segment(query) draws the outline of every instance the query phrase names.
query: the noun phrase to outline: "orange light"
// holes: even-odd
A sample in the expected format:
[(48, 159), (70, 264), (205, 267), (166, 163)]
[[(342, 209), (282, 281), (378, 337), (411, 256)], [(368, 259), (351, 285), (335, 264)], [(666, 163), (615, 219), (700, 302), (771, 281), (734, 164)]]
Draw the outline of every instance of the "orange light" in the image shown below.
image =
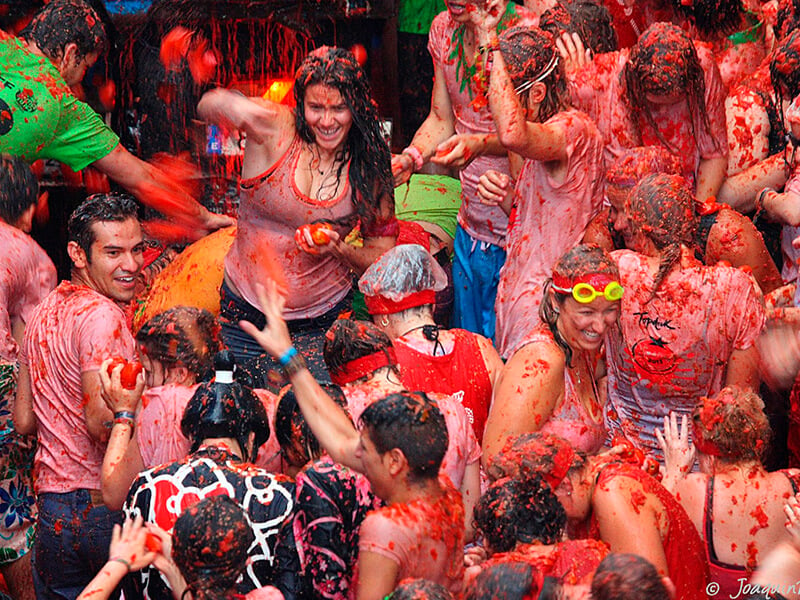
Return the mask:
[(287, 78), (288, 79), (277, 79), (271, 82), (266, 92), (264, 93), (263, 98), (273, 102), (294, 105), (293, 96), (290, 94), (295, 80)]

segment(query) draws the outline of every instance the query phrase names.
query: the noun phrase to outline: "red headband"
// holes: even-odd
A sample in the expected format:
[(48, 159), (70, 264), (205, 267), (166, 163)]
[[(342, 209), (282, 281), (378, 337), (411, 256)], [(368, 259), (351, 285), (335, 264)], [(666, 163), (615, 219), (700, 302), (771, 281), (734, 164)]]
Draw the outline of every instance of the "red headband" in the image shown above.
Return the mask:
[(562, 289), (571, 289), (576, 285), (580, 283), (586, 283), (590, 285), (596, 290), (601, 291), (605, 289), (608, 284), (617, 280), (613, 275), (606, 273), (591, 273), (582, 275), (572, 279), (566, 276), (554, 272), (552, 277), (552, 281), (555, 286)]
[(394, 349), (390, 347), (383, 350), (358, 358), (347, 363), (337, 370), (330, 372), (330, 376), (333, 383), (340, 386), (351, 383), (373, 373), (383, 367), (396, 365), (397, 361)]
[(365, 298), (366, 307), (371, 315), (382, 314), (393, 314), (411, 308), (435, 303), (435, 290), (425, 290), (412, 293), (399, 301), (394, 301), (381, 295), (366, 295)]

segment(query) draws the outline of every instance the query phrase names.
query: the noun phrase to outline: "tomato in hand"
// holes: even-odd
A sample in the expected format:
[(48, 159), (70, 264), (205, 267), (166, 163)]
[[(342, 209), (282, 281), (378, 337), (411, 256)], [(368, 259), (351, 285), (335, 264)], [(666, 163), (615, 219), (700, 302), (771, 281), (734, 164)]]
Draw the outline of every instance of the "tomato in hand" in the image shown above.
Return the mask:
[(135, 389), (138, 376), (143, 370), (142, 364), (138, 362), (127, 362), (123, 368), (120, 375), (120, 381), (123, 388), (130, 390)]
[(143, 369), (141, 363), (137, 362), (129, 362), (120, 357), (114, 357), (106, 370), (110, 378), (113, 371), (118, 365), (123, 365), (120, 374), (120, 383), (123, 388), (129, 390), (135, 389), (138, 375)]
[(317, 245), (327, 245), (330, 241), (330, 237), (327, 224), (323, 223), (313, 223), (308, 226), (313, 242)]
[(154, 533), (148, 532), (145, 539), (145, 547), (148, 551), (160, 553), (162, 549), (162, 542), (160, 538)]

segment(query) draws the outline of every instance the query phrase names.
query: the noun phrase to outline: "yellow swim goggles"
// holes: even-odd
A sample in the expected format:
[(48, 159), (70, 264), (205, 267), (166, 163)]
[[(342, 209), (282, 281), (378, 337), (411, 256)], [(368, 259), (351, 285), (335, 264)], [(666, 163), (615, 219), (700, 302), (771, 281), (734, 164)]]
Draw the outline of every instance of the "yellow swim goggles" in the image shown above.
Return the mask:
[(584, 282), (575, 283), (572, 287), (561, 287), (553, 283), (553, 289), (558, 292), (564, 294), (571, 294), (574, 299), (579, 303), (586, 304), (590, 303), (600, 296), (603, 296), (609, 302), (619, 301), (623, 297), (624, 289), (618, 281), (611, 281), (607, 283), (602, 291), (598, 291), (592, 284)]

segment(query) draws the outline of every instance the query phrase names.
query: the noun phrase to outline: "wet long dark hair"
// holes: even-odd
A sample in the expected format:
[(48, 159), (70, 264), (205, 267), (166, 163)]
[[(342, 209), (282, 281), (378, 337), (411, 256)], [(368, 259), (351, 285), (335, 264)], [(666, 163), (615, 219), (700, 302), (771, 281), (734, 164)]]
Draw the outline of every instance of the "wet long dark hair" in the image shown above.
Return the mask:
[(298, 70), (295, 78), (294, 93), (296, 104), (295, 120), (297, 133), (304, 142), (312, 145), (315, 141), (314, 135), (305, 118), (305, 95), (309, 86), (321, 84), (338, 90), (352, 115), (353, 123), (346, 140), (337, 177), (340, 177), (349, 159), (349, 180), (353, 193), (354, 202), (358, 215), (369, 224), (374, 223), (380, 216), (387, 217), (391, 215), (381, 215), (382, 203), (392, 201), (394, 189), (391, 173), (391, 156), (389, 148), (382, 135), (377, 104), (372, 99), (368, 78), (351, 52), (341, 48), (321, 47), (309, 54)]
[[(606, 251), (598, 246), (589, 244), (579, 244), (566, 252), (559, 258), (554, 268), (554, 273), (570, 279), (574, 279), (591, 273), (606, 273), (619, 280), (619, 271), (616, 264)], [(555, 342), (564, 350), (567, 365), (572, 366), (571, 360), (574, 352), (571, 347), (561, 334), (557, 326), (561, 308), (566, 298), (564, 294), (556, 293), (552, 290), (552, 278), (548, 278), (543, 288), (543, 297), (539, 309), (540, 319), (547, 324), (553, 335)]]
[(685, 94), (691, 116), (692, 133), (697, 138), (700, 127), (709, 133), (711, 129), (705, 102), (705, 88), (704, 73), (693, 42), (684, 31), (675, 25), (659, 22), (649, 27), (631, 49), (628, 60), (621, 74), (626, 92), (626, 100), (633, 115), (642, 115), (661, 143), (673, 153), (680, 154), (680, 149), (672, 147), (660, 132), (650, 109), (647, 95), (668, 95), (679, 91)]

